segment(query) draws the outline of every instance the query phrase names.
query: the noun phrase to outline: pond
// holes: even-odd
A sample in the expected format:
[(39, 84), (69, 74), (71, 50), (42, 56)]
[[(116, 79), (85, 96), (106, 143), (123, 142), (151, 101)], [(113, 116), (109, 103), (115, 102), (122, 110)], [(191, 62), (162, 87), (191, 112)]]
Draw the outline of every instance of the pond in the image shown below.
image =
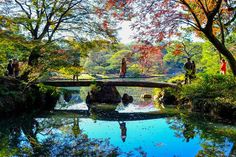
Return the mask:
[[(113, 114), (88, 113), (84, 102), (87, 90), (86, 88), (80, 88), (78, 93), (73, 93), (67, 102), (62, 99), (58, 101), (56, 109), (70, 110), (70, 112), (61, 111), (39, 115), (35, 117), (26, 116), (16, 119), (0, 120), (0, 156), (80, 156), (124, 156), (173, 157), (216, 156), (232, 156), (236, 155), (236, 128), (235, 126), (211, 122), (203, 118), (196, 115), (187, 116), (182, 114), (174, 116), (152, 116), (160, 110), (153, 100), (144, 100), (140, 97), (140, 93), (152, 94), (152, 90), (148, 89), (141, 89), (131, 88), (129, 89), (119, 88), (120, 94), (127, 93), (134, 97), (134, 102), (126, 106), (119, 105), (114, 109), (119, 112), (115, 115)], [(75, 112), (79, 109), (82, 112)]]

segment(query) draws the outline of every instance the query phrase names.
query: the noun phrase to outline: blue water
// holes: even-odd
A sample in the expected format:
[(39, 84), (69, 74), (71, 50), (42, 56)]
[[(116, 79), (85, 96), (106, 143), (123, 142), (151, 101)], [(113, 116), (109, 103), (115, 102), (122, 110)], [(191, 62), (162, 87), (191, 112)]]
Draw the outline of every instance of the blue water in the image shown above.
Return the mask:
[[(79, 127), (81, 131), (80, 135), (86, 134), (89, 139), (95, 139), (108, 140), (111, 146), (118, 147), (121, 154), (118, 156), (137, 156), (160, 157), (183, 157), (206, 156), (214, 157), (221, 156), (229, 156), (235, 142), (236, 144), (235, 138), (231, 139), (224, 133), (221, 134), (215, 133), (213, 128), (221, 129), (229, 126), (222, 124), (211, 124), (207, 122), (202, 124), (202, 117), (198, 119), (194, 122), (184, 118), (177, 117), (130, 121), (125, 121), (127, 131), (124, 143), (121, 138), (122, 132), (118, 121), (112, 121), (96, 120), (89, 118), (79, 118)], [(121, 102), (118, 106), (116, 110), (121, 113), (148, 112), (160, 110), (154, 105), (153, 100), (143, 100), (140, 96), (145, 93), (148, 94), (152, 94), (152, 90), (136, 88), (117, 88), (121, 94), (127, 93), (133, 96), (134, 102), (125, 107)], [(66, 135), (74, 135), (72, 130), (74, 123), (74, 118), (66, 118), (62, 116), (59, 124), (57, 128), (52, 127), (54, 126), (53, 116), (52, 120), (48, 119), (51, 123), (52, 128), (49, 127), (44, 133), (53, 128), (51, 135), (44, 136), (39, 134), (37, 137), (42, 141), (54, 134), (58, 134), (62, 137)], [(87, 106), (84, 102), (87, 91), (81, 87), (80, 94), (73, 94), (72, 97), (79, 101), (74, 101), (69, 102), (63, 106), (59, 104), (58, 109), (83, 110), (87, 110)], [(209, 130), (205, 127), (211, 125)], [(236, 127), (232, 126), (235, 131), (236, 133)], [(44, 118), (39, 120), (43, 122)], [(63, 137), (59, 139), (63, 141)]]
[(112, 145), (119, 147), (122, 151), (127, 152), (132, 151), (136, 148), (142, 147), (142, 149), (146, 152), (148, 156), (160, 156), (171, 157), (175, 156), (190, 157), (195, 155), (201, 148), (199, 144), (201, 139), (197, 136), (192, 140), (187, 143), (182, 139), (176, 137), (174, 131), (170, 129), (168, 124), (167, 124), (165, 119), (161, 119), (138, 121), (132, 121), (126, 122), (127, 134), (126, 141), (122, 143), (121, 137), (121, 133), (118, 122), (97, 121), (95, 124), (92, 119), (81, 119), (80, 125), (82, 130), (91, 138), (109, 138)]
[[(191, 135), (192, 131), (195, 135), (190, 137), (184, 133), (184, 125), (187, 129), (186, 121), (183, 121), (175, 117), (146, 120), (128, 121), (124, 121), (127, 131), (124, 143), (121, 138), (122, 130), (118, 121), (112, 121), (96, 120), (89, 118), (84, 118), (69, 114), (69, 118), (62, 115), (58, 115), (47, 118), (36, 118), (33, 120), (17, 122), (10, 125), (5, 125), (11, 123), (0, 123), (0, 156), (31, 156), (38, 150), (38, 155), (47, 152), (47, 155), (52, 157), (57, 156), (62, 153), (62, 156), (77, 156), (71, 154), (76, 150), (80, 150), (87, 149), (92, 152), (97, 152), (97, 148), (100, 153), (104, 151), (108, 153), (118, 146), (119, 156), (137, 156), (160, 157), (193, 157), (200, 153), (209, 155), (201, 155), (204, 156), (229, 156), (235, 142), (235, 139), (231, 139), (224, 134), (220, 135), (208, 130), (202, 129), (197, 125), (192, 125), (188, 131)], [(206, 123), (206, 126), (210, 125), (214, 125), (215, 128), (228, 127), (234, 128), (236, 127), (214, 124)], [(92, 141), (97, 141), (95, 140), (108, 141), (108, 143), (103, 144), (98, 142), (94, 145)], [(80, 130), (76, 135), (73, 129), (75, 126)], [(81, 142), (82, 136), (89, 139)], [(16, 149), (20, 152), (13, 153)], [(14, 131), (12, 125), (16, 127)], [(99, 152), (98, 154), (92, 156), (99, 156)]]
[[(78, 125), (80, 129), (82, 134), (86, 134), (90, 139), (100, 139), (102, 140), (109, 139), (110, 144), (114, 146), (119, 148), (122, 153), (118, 156), (127, 156), (127, 153), (132, 152), (132, 156), (141, 156), (140, 150), (144, 152), (146, 156), (151, 157), (174, 157), (193, 157), (197, 155), (199, 151), (203, 149), (201, 145), (208, 142), (212, 143), (215, 141), (208, 140), (200, 137), (202, 132), (199, 130), (195, 130), (196, 135), (187, 142), (187, 140), (177, 130), (171, 129), (172, 124), (167, 123), (173, 120), (170, 118), (165, 118), (148, 120), (130, 121), (126, 121), (127, 132), (125, 141), (123, 142), (121, 138), (121, 131), (119, 123), (116, 121), (109, 121), (95, 120), (88, 118), (80, 118)], [(57, 133), (61, 134), (62, 138), (59, 140), (63, 140), (63, 136), (66, 134), (73, 134), (72, 129), (73, 123), (73, 119), (69, 119), (69, 121), (72, 120), (69, 124), (67, 123), (56, 129), (53, 129), (51, 135)], [(229, 142), (227, 138), (224, 136), (223, 146), (219, 144), (215, 143), (217, 147), (215, 149), (224, 152), (224, 156), (228, 156), (232, 147), (233, 143)], [(44, 140), (51, 136), (43, 136), (39, 133), (38, 138)], [(49, 131), (47, 129), (45, 132)]]
[[(170, 126), (166, 123), (166, 119), (145, 120), (141, 121), (130, 121), (126, 122), (127, 134), (126, 140), (124, 143), (121, 139), (121, 133), (118, 122), (110, 121), (96, 121), (96, 123), (90, 119), (81, 119), (80, 125), (82, 130), (91, 138), (109, 138), (112, 145), (117, 146), (124, 152), (128, 152), (132, 151), (137, 148), (141, 147), (147, 154), (147, 156), (156, 156), (171, 157), (175, 156), (188, 157), (195, 156), (201, 148), (200, 144), (202, 142), (198, 134), (193, 139), (188, 142), (182, 138), (175, 136), (175, 131), (170, 129)], [(226, 141), (226, 145), (225, 150), (229, 150), (233, 146)], [(226, 151), (226, 155), (230, 152)]]

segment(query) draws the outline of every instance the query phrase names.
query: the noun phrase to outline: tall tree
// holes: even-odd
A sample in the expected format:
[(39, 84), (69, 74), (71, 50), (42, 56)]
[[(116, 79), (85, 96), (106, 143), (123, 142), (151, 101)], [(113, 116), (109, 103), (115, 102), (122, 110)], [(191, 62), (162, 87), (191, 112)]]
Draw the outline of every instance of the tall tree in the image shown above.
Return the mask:
[(140, 40), (146, 40), (154, 42), (166, 40), (164, 41), (168, 42), (169, 37), (179, 35), (181, 27), (187, 28), (191, 28), (200, 36), (210, 41), (219, 52), (221, 54), (227, 58), (228, 62), (235, 77), (236, 75), (236, 61), (232, 53), (226, 45), (226, 40), (227, 36), (233, 31), (235, 31), (236, 25), (236, 1), (232, 0), (126, 0), (122, 1), (118, 0), (107, 0), (107, 5), (109, 9), (114, 8), (121, 8), (125, 12), (130, 12), (129, 17), (134, 17), (132, 21), (132, 28), (136, 30), (136, 38)]
[[(96, 3), (90, 0), (9, 0), (4, 3), (0, 3), (0, 14), (9, 18), (13, 19), (14, 23), (20, 26), (21, 33), (23, 34), (32, 41), (36, 41), (40, 43), (49, 43), (56, 40), (66, 36), (72, 37), (76, 38), (80, 40), (83, 39), (94, 38), (100, 36), (114, 36), (113, 31), (108, 31), (108, 27), (105, 28), (103, 27), (104, 19), (98, 19), (96, 12), (96, 5), (100, 5), (97, 1)], [(29, 65), (33, 65), (37, 60), (40, 56), (40, 48), (43, 46), (41, 45), (33, 49), (29, 58)]]

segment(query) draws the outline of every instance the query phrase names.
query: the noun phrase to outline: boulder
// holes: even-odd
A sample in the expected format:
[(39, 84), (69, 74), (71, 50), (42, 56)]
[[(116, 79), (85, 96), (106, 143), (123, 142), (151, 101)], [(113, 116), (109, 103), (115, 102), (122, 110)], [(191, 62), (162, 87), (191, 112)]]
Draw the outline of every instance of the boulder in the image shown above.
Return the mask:
[(128, 95), (126, 92), (124, 95), (123, 93), (122, 102), (124, 105), (128, 105), (128, 104), (133, 102), (133, 97)]
[(169, 105), (177, 105), (177, 99), (175, 95), (171, 94), (171, 92), (167, 90), (164, 89), (160, 94), (158, 100), (158, 101), (164, 105), (164, 106)]
[(88, 104), (99, 103), (116, 104), (120, 103), (121, 101), (121, 97), (117, 89), (115, 88), (117, 87), (112, 86), (100, 85), (102, 86), (97, 86), (91, 90), (88, 94), (86, 98), (86, 103)]
[(34, 113), (43, 111), (47, 111), (53, 109), (56, 104), (56, 102), (58, 98), (58, 96), (54, 96), (52, 95), (53, 91), (49, 90), (47, 90), (41, 91), (39, 87), (35, 85), (27, 85), (24, 83), (16, 79), (9, 77), (0, 77), (0, 117), (15, 116), (17, 116), (26, 113)]

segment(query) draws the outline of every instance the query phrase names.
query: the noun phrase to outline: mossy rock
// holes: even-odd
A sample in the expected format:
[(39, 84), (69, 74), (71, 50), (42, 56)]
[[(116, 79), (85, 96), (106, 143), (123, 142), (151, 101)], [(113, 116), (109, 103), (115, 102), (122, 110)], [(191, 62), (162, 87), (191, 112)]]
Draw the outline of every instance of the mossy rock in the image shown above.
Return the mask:
[(178, 104), (176, 96), (172, 94), (172, 92), (167, 89), (166, 89), (162, 90), (163, 91), (159, 94), (158, 98), (158, 101), (164, 105), (164, 106), (167, 105), (176, 105)]
[(121, 97), (117, 89), (115, 88), (117, 87), (111, 86), (102, 85), (100, 86), (96, 86), (96, 88), (93, 88), (88, 94), (86, 98), (86, 102), (90, 104), (99, 103), (103, 103), (112, 104), (116, 105), (121, 102)]
[(51, 90), (45, 91), (41, 91), (39, 87), (35, 85), (26, 85), (25, 83), (10, 77), (0, 77), (0, 115), (1, 117), (16, 116), (20, 115), (24, 113), (31, 113), (45, 111), (53, 109), (56, 104), (56, 102), (59, 96), (53, 95)]

